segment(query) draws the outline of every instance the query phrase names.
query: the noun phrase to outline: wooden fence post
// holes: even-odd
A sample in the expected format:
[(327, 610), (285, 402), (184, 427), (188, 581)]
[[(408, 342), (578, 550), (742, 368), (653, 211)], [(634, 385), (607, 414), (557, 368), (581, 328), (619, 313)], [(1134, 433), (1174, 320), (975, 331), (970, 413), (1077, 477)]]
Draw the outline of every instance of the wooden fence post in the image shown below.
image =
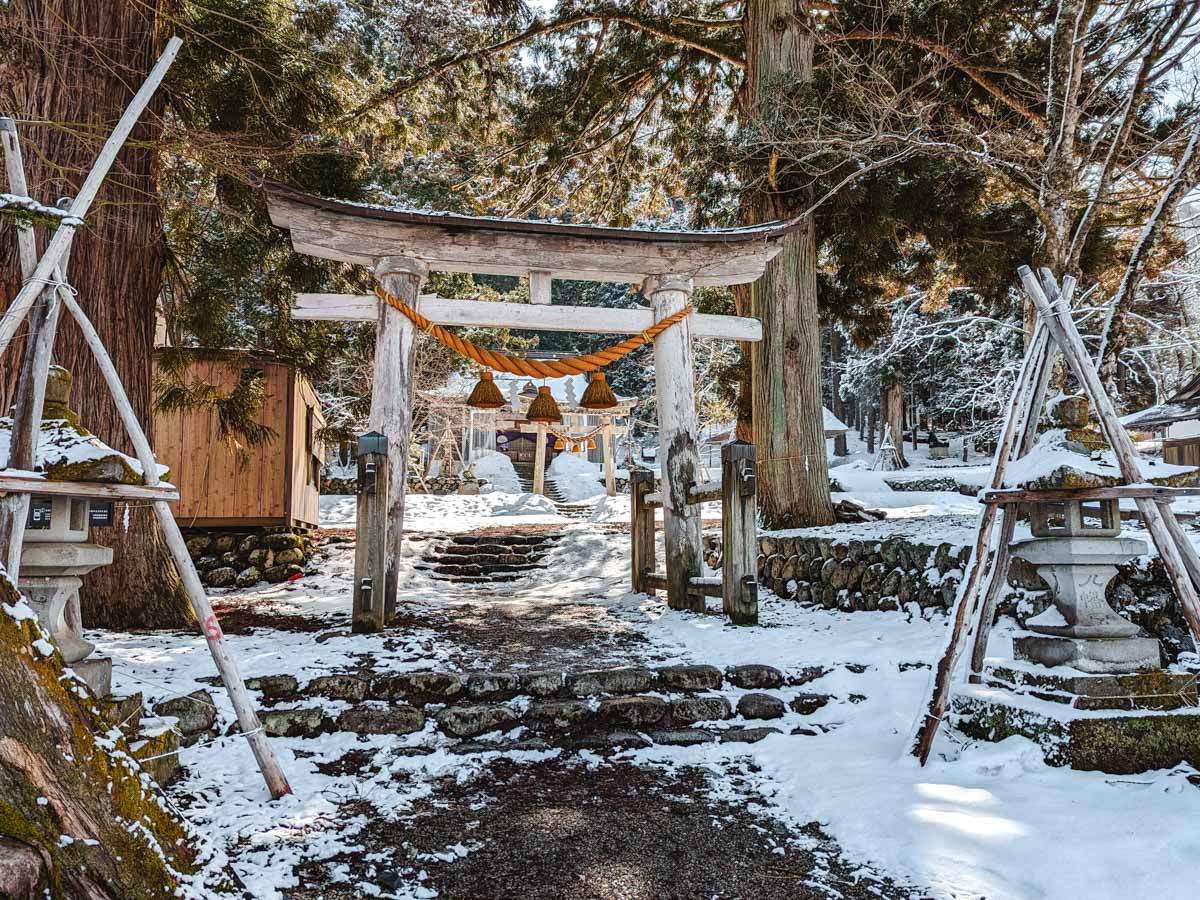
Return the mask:
[(386, 437), (377, 433), (371, 433), (362, 437), (358, 458), (358, 484), (352, 615), (352, 630), (357, 633), (373, 633), (382, 631), (386, 624), (386, 602), (385, 591), (387, 578), (389, 469)]
[(654, 507), (647, 505), (646, 496), (654, 491), (655, 481), (653, 473), (647, 469), (635, 468), (630, 471), (631, 515), (631, 554), (632, 588), (634, 592), (654, 594), (654, 589), (646, 585), (644, 575), (655, 570), (655, 516)]
[(722, 571), (723, 585), (722, 595), (724, 611), (732, 623), (752, 625), (758, 622), (757, 547), (755, 456), (755, 445), (736, 441), (722, 446), (722, 523), (723, 545)]
[(546, 447), (548, 430), (546, 422), (536, 422), (535, 437), (536, 442), (533, 469), (533, 493), (540, 496), (545, 496)]

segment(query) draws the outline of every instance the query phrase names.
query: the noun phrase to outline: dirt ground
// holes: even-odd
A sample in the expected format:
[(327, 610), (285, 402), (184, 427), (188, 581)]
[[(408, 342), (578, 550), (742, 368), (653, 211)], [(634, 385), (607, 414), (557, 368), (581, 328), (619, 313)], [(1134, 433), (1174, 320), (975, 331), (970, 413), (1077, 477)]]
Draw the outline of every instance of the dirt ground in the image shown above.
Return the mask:
[[(414, 870), (424, 870), (426, 884), (444, 898), (520, 898), (524, 900), (682, 900), (686, 898), (753, 898), (757, 900), (806, 900), (812, 898), (915, 900), (923, 895), (840, 859), (835, 845), (814, 822), (793, 833), (774, 820), (756, 817), (745, 808), (710, 798), (710, 774), (696, 767), (677, 770), (569, 755), (532, 764), (497, 759), (483, 776), (462, 786), (449, 778), (414, 813), (398, 824), (370, 825), (363, 832), (364, 852), (332, 861), (348, 865), (352, 879), (388, 891), (410, 882)], [(301, 872), (302, 885), (289, 895), (300, 900), (365, 897), (363, 888), (324, 884), (324, 865)], [(346, 812), (370, 813), (364, 808)]]

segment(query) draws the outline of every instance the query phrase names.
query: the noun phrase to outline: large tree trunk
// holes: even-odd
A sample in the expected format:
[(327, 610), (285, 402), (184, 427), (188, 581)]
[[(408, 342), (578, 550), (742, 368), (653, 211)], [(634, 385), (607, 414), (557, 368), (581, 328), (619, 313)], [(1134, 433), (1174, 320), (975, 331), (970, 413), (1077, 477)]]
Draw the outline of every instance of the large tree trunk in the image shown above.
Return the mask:
[[(752, 346), (751, 357), (754, 438), (759, 462), (758, 496), (766, 527), (801, 527), (833, 523), (822, 415), (820, 330), (817, 310), (816, 251), (813, 221), (810, 215), (782, 240), (783, 249), (751, 289), (751, 313), (764, 321), (764, 339)], [(760, 107), (772, 102), (774, 90), (787, 90), (812, 79), (814, 39), (810, 7), (805, 0), (748, 0), (745, 10), (746, 57), (745, 115), (754, 120)], [(804, 209), (808, 192), (779, 183), (774, 158), (756, 160), (759, 196), (742, 206), (754, 221), (789, 218)]]
[[(21, 121), (29, 188), (34, 197), (51, 203), (61, 196), (73, 196), (106, 137), (152, 66), (161, 45), (153, 6), (127, 0), (14, 0), (0, 16), (0, 29), (11, 52), (0, 66), (0, 109)], [(162, 129), (160, 92), (131, 135), (74, 242), (68, 275), (83, 307), (96, 326), (122, 378), (140, 420), (150, 432), (152, 348), (156, 299), (161, 288), (164, 248), (154, 148)], [(117, 527), (93, 532), (94, 540), (114, 547), (114, 564), (87, 576), (82, 597), (87, 624), (102, 627), (177, 627), (190, 621), (192, 615), (147, 504), (118, 510)], [(83, 424), (114, 448), (132, 451), (93, 359), (69, 316), (64, 316), (54, 359), (74, 373), (74, 404)], [(6, 304), (16, 292), (15, 242), (9, 235), (0, 245), (0, 297)], [(6, 410), (12, 400), (19, 364), (14, 351), (0, 374), (0, 397)]]
[[(66, 673), (57, 651), (46, 657), (40, 647), (47, 644), (28, 606), (19, 600), (7, 576), (0, 569), (0, 860), (0, 896), (45, 896), (79, 898), (156, 898), (174, 896), (175, 873), (193, 869), (194, 851), (185, 828), (169, 812), (153, 782), (141, 780), (142, 770), (132, 763), (122, 737), (114, 743), (92, 700)], [(96, 736), (105, 736), (104, 747), (97, 743)]]
[[(832, 413), (846, 425), (846, 405), (841, 396), (842, 337), (838, 328), (835, 324), (830, 330), (831, 381), (832, 405)], [(847, 438), (845, 432), (836, 436), (834, 440), (834, 455), (840, 457), (848, 456)]]
[(902, 384), (898, 381), (888, 381), (881, 386), (880, 406), (882, 413), (884, 424), (890, 428), (891, 438), (902, 466), (908, 466), (904, 451), (904, 412), (903, 389)]

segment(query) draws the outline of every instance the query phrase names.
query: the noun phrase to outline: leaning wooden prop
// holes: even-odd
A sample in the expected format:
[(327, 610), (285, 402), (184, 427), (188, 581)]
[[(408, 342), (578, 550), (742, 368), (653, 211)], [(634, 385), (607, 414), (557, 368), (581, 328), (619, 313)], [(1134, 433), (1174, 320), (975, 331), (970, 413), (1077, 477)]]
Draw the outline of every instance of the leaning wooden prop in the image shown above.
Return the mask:
[[(32, 231), (28, 226), (17, 229), (23, 286), (0, 320), (0, 356), (4, 353), (22, 321), (30, 323), (27, 350), (21, 372), (13, 424), (13, 440), (7, 467), (0, 471), (0, 555), (15, 582), (18, 573), (30, 495), (63, 488), (63, 482), (51, 483), (33, 473), (50, 359), (59, 315), (64, 307), (75, 320), (98, 365), (143, 472), (143, 485), (101, 485), (78, 482), (68, 485), (72, 496), (152, 500), (157, 519), (209, 648), (236, 711), (241, 732), (246, 737), (274, 799), (292, 791), (270, 747), (235, 662), (193, 564), (168, 502), (179, 497), (173, 486), (158, 482), (158, 465), (111, 358), (66, 279), (66, 262), (72, 240), (118, 153), (178, 53), (182, 41), (173, 38), (118, 123), (39, 260), (36, 256)], [(27, 193), (16, 129), (12, 120), (2, 120), (6, 167), (12, 194), (26, 197)]]
[(960, 587), (947, 646), (935, 671), (933, 692), (910, 751), (925, 765), (949, 703), (952, 676), (973, 629), (974, 639), (969, 670), (970, 679), (977, 682), (987, 650), (988, 636), (1009, 566), (1009, 550), (1020, 505), (1028, 492), (1003, 490), (1005, 472), (1010, 462), (1028, 453), (1036, 437), (1038, 421), (1048, 387), (1055, 349), (1061, 353), (1097, 415), (1105, 440), (1112, 446), (1125, 486), (1092, 491), (1097, 496), (1133, 498), (1161, 558), (1194, 638), (1200, 646), (1200, 601), (1196, 592), (1200, 581), (1200, 556), (1176, 519), (1169, 505), (1174, 496), (1196, 491), (1144, 485), (1138, 464), (1139, 453), (1120, 421), (1069, 313), (1076, 280), (1067, 275), (1060, 290), (1050, 270), (1040, 269), (1040, 280), (1027, 266), (1018, 270), (1024, 289), (1038, 310), (1038, 320), (1014, 389), (995, 452), (989, 488), (981, 497), (984, 507), (967, 571)]

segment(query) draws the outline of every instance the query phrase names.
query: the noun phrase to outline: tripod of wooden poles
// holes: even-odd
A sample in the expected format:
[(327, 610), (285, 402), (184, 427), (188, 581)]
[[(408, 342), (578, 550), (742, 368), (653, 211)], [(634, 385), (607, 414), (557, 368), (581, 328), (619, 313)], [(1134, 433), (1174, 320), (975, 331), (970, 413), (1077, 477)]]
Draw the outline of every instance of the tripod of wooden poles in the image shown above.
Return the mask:
[[(178, 53), (182, 41), (173, 38), (117, 124), (42, 255), (37, 259), (32, 229), (24, 224), (17, 228), (22, 287), (0, 320), (0, 356), (4, 353), (22, 322), (29, 322), (28, 344), (19, 380), (10, 454), (5, 469), (16, 477), (4, 477), (4, 493), (0, 495), (0, 562), (5, 563), (14, 582), (18, 576), (29, 497), (56, 485), (29, 474), (35, 465), (48, 370), (60, 311), (65, 308), (75, 320), (100, 369), (142, 469), (144, 484), (136, 486), (71, 483), (72, 495), (151, 500), (160, 527), (213, 658), (234, 707), (242, 734), (246, 737), (273, 799), (292, 791), (267, 740), (241, 676), (199, 578), (169, 504), (178, 494), (172, 486), (159, 483), (157, 462), (114, 365), (94, 326), (81, 308), (66, 278), (66, 261), (76, 228), (81, 225), (118, 153)], [(15, 122), (0, 119), (8, 182), (13, 195), (28, 196)]]
[[(968, 678), (978, 683), (996, 607), (1008, 575), (1009, 550), (1021, 505), (997, 499), (1008, 463), (1028, 453), (1036, 439), (1037, 426), (1050, 378), (1055, 350), (1059, 351), (1089, 400), (1127, 485), (1136, 486), (1142, 482), (1137, 448), (1120, 421), (1070, 314), (1070, 303), (1076, 284), (1074, 277), (1064, 277), (1061, 291), (1051, 271), (1043, 268), (1036, 277), (1028, 266), (1018, 269), (1024, 290), (1037, 309), (1038, 319), (1017, 379), (993, 459), (992, 474), (973, 550), (957, 599), (948, 643), (935, 672), (933, 690), (910, 751), (925, 765), (948, 705), (953, 674), (973, 629), (974, 637)], [(1196, 592), (1200, 581), (1200, 555), (1175, 518), (1167, 492), (1135, 489), (1124, 492), (1134, 497), (1139, 512), (1160, 555), (1194, 639), (1200, 644), (1200, 601)]]

